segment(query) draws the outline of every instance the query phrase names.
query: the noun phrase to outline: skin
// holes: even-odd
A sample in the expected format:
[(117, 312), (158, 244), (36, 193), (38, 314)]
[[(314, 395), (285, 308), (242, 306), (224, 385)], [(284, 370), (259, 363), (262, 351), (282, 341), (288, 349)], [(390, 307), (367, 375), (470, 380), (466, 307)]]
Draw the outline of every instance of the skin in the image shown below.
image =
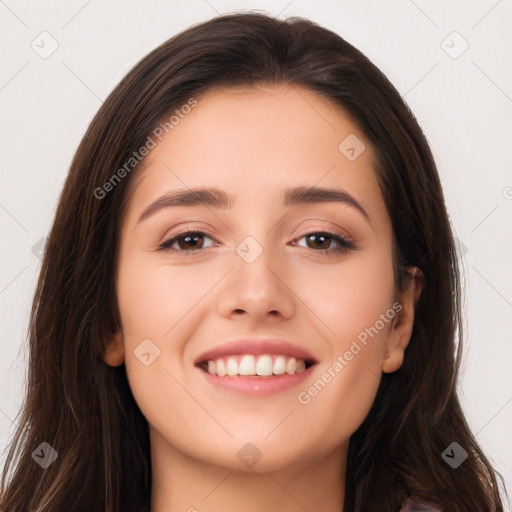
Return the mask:
[[(140, 174), (123, 223), (116, 281), (122, 329), (114, 335), (103, 358), (111, 367), (125, 363), (131, 390), (150, 427), (152, 472), (152, 511), (263, 511), (343, 510), (344, 476), (349, 438), (364, 420), (374, 400), (382, 373), (399, 370), (411, 333), (419, 284), (414, 279), (402, 294), (394, 288), (391, 225), (373, 168), (374, 155), (368, 142), (344, 110), (306, 88), (283, 86), (211, 90), (198, 99), (198, 105), (151, 151)], [(309, 350), (318, 362), (304, 384), (267, 397), (250, 397), (213, 387), (193, 363), (198, 356), (232, 338), (271, 336), (290, 340)], [(145, 208), (167, 191), (201, 186), (219, 187), (236, 197), (231, 211), (203, 206), (168, 207), (137, 223)], [(403, 307), (308, 404), (298, 402), (298, 392), (306, 391), (346, 352), (360, 333), (373, 325), (397, 300)], [(370, 222), (355, 208), (338, 202), (284, 206), (281, 199), (282, 189), (298, 185), (343, 188), (367, 210)], [(319, 247), (304, 235), (326, 231), (352, 239), (358, 249), (322, 256), (322, 247), (339, 247), (334, 238)], [(180, 254), (158, 250), (159, 245), (187, 228), (213, 233), (200, 239), (196, 254), (183, 242), (172, 245)], [(337, 147), (350, 134), (355, 134), (367, 147), (355, 161), (349, 161)], [(160, 356), (147, 367), (133, 354), (136, 347), (147, 337), (160, 349)], [(249, 265), (234, 249), (249, 235), (264, 249), (261, 255)], [(257, 463), (247, 468), (236, 454), (249, 441), (263, 454)]]

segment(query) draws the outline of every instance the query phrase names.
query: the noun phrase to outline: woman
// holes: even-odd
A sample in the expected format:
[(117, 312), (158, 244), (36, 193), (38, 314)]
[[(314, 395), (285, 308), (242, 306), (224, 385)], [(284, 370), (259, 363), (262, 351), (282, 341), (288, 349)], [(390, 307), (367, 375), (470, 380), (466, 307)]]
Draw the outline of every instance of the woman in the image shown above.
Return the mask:
[(21, 420), (4, 472), (1, 510), (103, 511), (218, 510), (430, 511), (503, 510), (495, 474), (468, 427), (456, 395), (461, 329), (458, 271), (453, 239), (434, 160), (420, 127), (394, 87), (368, 59), (339, 36), (306, 20), (293, 18), (283, 22), (261, 14), (224, 15), (185, 30), (150, 53), (123, 79), (99, 110), (74, 157), (49, 237), (31, 316), (29, 386)]

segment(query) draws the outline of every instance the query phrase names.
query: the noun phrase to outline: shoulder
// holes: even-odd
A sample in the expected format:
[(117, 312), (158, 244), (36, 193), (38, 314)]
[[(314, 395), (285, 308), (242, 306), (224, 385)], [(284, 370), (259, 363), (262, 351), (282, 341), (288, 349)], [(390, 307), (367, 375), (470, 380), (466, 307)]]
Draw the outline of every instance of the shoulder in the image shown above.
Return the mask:
[(402, 505), (400, 512), (442, 512), (442, 509), (438, 507), (434, 504), (425, 502), (418, 501), (408, 498), (407, 498)]

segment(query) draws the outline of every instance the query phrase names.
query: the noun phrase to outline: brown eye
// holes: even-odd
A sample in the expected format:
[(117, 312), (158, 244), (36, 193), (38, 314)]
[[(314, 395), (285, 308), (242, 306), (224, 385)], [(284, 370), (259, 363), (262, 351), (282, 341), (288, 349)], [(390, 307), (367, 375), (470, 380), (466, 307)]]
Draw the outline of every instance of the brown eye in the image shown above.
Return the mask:
[[(167, 241), (163, 242), (159, 247), (159, 249), (164, 250), (180, 252), (191, 252), (205, 248), (205, 238), (208, 239), (213, 240), (213, 238), (207, 234), (199, 231), (190, 231), (177, 234), (177, 235)], [(172, 247), (176, 245), (178, 247)], [(206, 247), (211, 247), (211, 245)]]
[(329, 249), (331, 239), (329, 235), (323, 234), (310, 234), (305, 237), (310, 243), (311, 241), (311, 245), (308, 244), (309, 247), (315, 249)]
[[(298, 240), (306, 239), (306, 247), (316, 251), (325, 253), (336, 252), (346, 252), (350, 250), (355, 250), (356, 246), (349, 240), (344, 237), (328, 232), (313, 232), (305, 235)], [(338, 247), (332, 247), (333, 241)], [(302, 244), (298, 244), (303, 246)]]
[(196, 249), (200, 248), (204, 245), (204, 240), (200, 234), (190, 235), (190, 234), (185, 236), (177, 238), (178, 245), (180, 249), (189, 249), (187, 248)]

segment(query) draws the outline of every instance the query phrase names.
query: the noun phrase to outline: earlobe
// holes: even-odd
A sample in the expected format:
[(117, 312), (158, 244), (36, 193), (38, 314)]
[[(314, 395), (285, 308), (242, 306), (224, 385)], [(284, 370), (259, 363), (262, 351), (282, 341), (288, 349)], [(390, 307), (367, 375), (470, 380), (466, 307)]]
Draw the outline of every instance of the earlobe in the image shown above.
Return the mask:
[(420, 296), (423, 284), (422, 277), (422, 272), (416, 267), (408, 268), (409, 279), (406, 288), (400, 295), (400, 301), (401, 308), (398, 312), (393, 322), (392, 328), (387, 341), (386, 348), (386, 355), (383, 361), (382, 366), (383, 372), (390, 373), (397, 371), (403, 364), (405, 350), (409, 343), (414, 325), (414, 314), (415, 306)]
[(398, 370), (403, 364), (405, 347), (399, 346), (395, 346), (390, 354), (385, 358), (383, 362), (382, 367), (384, 373), (392, 373)]
[(124, 349), (124, 345), (121, 331), (119, 330), (114, 334), (112, 339), (108, 341), (105, 351), (103, 355), (103, 359), (108, 366), (116, 367), (122, 365), (124, 362), (124, 358), (125, 354)]

